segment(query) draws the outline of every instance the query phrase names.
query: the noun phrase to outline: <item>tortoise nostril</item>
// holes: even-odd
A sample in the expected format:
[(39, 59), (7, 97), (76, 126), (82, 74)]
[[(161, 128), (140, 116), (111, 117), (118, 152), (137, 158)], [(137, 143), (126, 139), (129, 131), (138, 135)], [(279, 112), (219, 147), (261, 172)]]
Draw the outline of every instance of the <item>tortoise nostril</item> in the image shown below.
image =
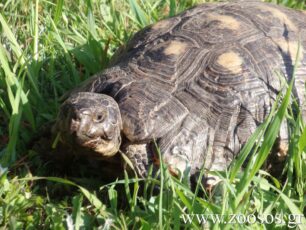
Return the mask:
[(72, 118), (70, 122), (70, 131), (71, 133), (76, 132), (79, 128), (79, 123), (76, 119)]

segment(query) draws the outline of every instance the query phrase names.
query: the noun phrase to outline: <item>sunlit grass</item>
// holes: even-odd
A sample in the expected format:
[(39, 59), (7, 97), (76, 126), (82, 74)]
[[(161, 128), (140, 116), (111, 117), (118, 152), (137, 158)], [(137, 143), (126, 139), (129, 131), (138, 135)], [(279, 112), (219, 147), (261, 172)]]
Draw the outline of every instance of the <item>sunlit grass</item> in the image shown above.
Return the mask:
[[(179, 229), (184, 228), (202, 229), (196, 218), (190, 223), (183, 223), (182, 214), (222, 214), (226, 216), (244, 214), (269, 215), (286, 214), (283, 224), (260, 225), (259, 221), (253, 224), (215, 224), (215, 229), (237, 228), (242, 229), (272, 229), (278, 227), (285, 229), (289, 221), (288, 214), (305, 215), (306, 167), (305, 163), (306, 129), (298, 109), (290, 98), (292, 84), (287, 85), (287, 93), (281, 95), (266, 122), (259, 127), (227, 172), (214, 172), (221, 177), (222, 181), (213, 194), (207, 194), (199, 183), (194, 193), (189, 187), (187, 180), (173, 178), (162, 166), (160, 179), (150, 178), (144, 181), (128, 178), (127, 173), (124, 179), (105, 185), (99, 184), (100, 189), (90, 189), (78, 184), (88, 178), (70, 178), (40, 177), (41, 174), (47, 175), (48, 163), (42, 161), (35, 151), (28, 147), (34, 137), (41, 135), (42, 126), (55, 120), (61, 96), (87, 78), (107, 67), (110, 58), (118, 47), (125, 44), (133, 33), (157, 20), (171, 16), (199, 2), (194, 0), (168, 1), (105, 0), (49, 1), (40, 0), (30, 1), (0, 0), (0, 22), (1, 26), (0, 45), (0, 152), (1, 157), (0, 180), (0, 228), (61, 229), (73, 226), (75, 229), (97, 227), (104, 229), (152, 229)], [(291, 135), (289, 153), (283, 172), (284, 182), (272, 177), (261, 168), (270, 151), (277, 136), (281, 121), (285, 119), (289, 121)], [(305, 10), (305, 1), (290, 0), (274, 2)], [(53, 195), (53, 189), (69, 191), (67, 196)], [(239, 170), (248, 156), (249, 160), (244, 171)], [(301, 229), (306, 228), (305, 218), (300, 218), (304, 225), (298, 225)], [(125, 207), (121, 207), (122, 196), (126, 203)]]

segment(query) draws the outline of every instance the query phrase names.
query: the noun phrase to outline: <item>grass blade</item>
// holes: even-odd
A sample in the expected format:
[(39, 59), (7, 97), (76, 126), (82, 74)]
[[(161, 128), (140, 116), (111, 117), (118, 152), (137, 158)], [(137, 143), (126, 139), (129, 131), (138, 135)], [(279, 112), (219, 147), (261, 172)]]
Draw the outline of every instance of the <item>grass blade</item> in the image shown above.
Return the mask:
[(33, 57), (36, 62), (38, 59), (38, 46), (39, 42), (38, 35), (38, 26), (39, 22), (38, 17), (39, 0), (36, 0), (35, 3), (35, 10), (34, 27), (34, 35), (33, 52)]
[(80, 195), (73, 197), (72, 204), (73, 202), (73, 211), (72, 216), (74, 225), (74, 229), (76, 230), (80, 229), (82, 221), (81, 218), (81, 210), (83, 199), (84, 198)]
[(20, 179), (20, 181), (29, 180), (31, 181), (36, 180), (47, 180), (51, 181), (68, 185), (76, 187), (80, 189), (80, 190), (83, 194), (94, 207), (99, 211), (100, 215), (101, 215), (106, 218), (109, 217), (109, 213), (106, 212), (106, 207), (94, 194), (90, 192), (85, 188), (69, 180), (57, 177), (27, 177), (29, 178), (24, 178)]
[(266, 134), (264, 135), (264, 139), (262, 145), (256, 158), (254, 163), (252, 163), (252, 158), (247, 168), (250, 170), (244, 174), (240, 182), (237, 186), (237, 190), (238, 196), (237, 194), (236, 205), (241, 201), (244, 194), (252, 180), (255, 175), (261, 167), (266, 159), (274, 144), (278, 134), (281, 124), (284, 119), (290, 100), (294, 79), (293, 78), (288, 88), (282, 103), (275, 116), (272, 120), (271, 124), (269, 124)]
[(57, 0), (55, 13), (54, 14), (54, 21), (55, 25), (57, 25), (59, 21), (62, 16), (63, 7), (64, 3), (64, 0)]
[(132, 11), (136, 17), (136, 18), (138, 22), (141, 26), (142, 27), (144, 27), (149, 24), (148, 17), (145, 13), (141, 8), (137, 2), (136, 0), (129, 0), (129, 3)]
[(174, 0), (170, 0), (170, 7), (169, 16), (171, 17), (175, 15), (176, 13), (176, 1)]
[[(0, 14), (0, 22), (2, 26), (3, 31), (5, 35), (8, 39), (9, 40), (11, 49), (13, 50), (15, 54), (21, 65), (25, 65), (27, 63), (25, 59), (24, 58), (22, 50), (13, 34), (13, 32), (11, 31), (9, 26), (1, 13)], [(30, 71), (28, 71), (28, 76), (35, 93), (36, 93), (39, 98), (41, 98), (37, 85), (37, 83), (33, 77), (32, 76)]]

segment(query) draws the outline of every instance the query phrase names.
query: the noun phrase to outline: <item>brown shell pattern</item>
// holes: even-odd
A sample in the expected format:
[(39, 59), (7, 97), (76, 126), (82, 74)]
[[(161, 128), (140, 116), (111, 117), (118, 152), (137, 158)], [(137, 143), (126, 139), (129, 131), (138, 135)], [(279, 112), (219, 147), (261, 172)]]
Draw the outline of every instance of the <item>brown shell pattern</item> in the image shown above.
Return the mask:
[(301, 11), (297, 11), (272, 4), (256, 2), (202, 4), (175, 17), (161, 21), (138, 32), (127, 45), (126, 49), (116, 57), (112, 68), (92, 79), (88, 90), (109, 94), (114, 97), (119, 105), (123, 122), (123, 132), (131, 142), (143, 142), (157, 140), (165, 157), (180, 154), (193, 163), (193, 167), (200, 167), (203, 162), (209, 167), (215, 164), (215, 168), (222, 167), (228, 163), (268, 114), (275, 98), (282, 88), (284, 79), (290, 80), (295, 62), (299, 62), (293, 93), (298, 98), (305, 118), (306, 110), (304, 103), (306, 72), (306, 14)]

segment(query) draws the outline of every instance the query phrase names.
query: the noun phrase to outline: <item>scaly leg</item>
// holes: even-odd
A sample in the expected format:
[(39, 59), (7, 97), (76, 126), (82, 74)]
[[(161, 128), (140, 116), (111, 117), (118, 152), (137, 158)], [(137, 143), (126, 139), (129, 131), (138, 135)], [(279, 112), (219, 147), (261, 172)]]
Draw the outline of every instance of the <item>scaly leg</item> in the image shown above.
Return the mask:
[(145, 178), (147, 175), (150, 162), (149, 156), (148, 145), (146, 144), (126, 144), (123, 148), (123, 153), (128, 157), (132, 164), (138, 176), (142, 178)]

